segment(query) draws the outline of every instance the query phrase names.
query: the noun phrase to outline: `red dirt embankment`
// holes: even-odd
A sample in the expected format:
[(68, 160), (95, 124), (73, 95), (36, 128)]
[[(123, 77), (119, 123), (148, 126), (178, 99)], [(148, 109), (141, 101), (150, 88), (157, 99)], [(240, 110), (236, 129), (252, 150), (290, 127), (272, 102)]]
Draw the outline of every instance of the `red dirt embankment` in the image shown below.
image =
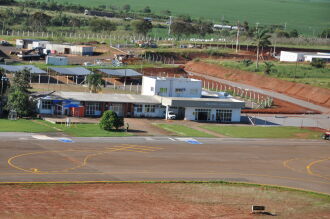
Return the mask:
[(330, 90), (328, 89), (315, 87), (308, 85), (281, 80), (276, 78), (272, 78), (265, 76), (241, 70), (227, 68), (212, 64), (205, 63), (201, 62), (188, 62), (185, 66), (185, 70), (203, 74), (224, 79), (237, 82), (246, 84), (265, 89), (272, 90), (281, 93), (303, 100), (309, 101), (322, 106), (326, 107), (330, 107)]

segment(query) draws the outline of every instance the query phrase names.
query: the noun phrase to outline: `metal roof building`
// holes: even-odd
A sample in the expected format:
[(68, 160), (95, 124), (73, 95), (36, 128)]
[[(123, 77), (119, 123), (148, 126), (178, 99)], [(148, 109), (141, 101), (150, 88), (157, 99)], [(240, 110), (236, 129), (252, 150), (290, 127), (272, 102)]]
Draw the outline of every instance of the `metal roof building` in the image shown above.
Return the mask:
[(126, 103), (145, 103), (156, 104), (160, 104), (161, 102), (160, 98), (156, 96), (137, 95), (127, 94), (102, 94), (96, 93), (76, 92), (56, 92), (52, 95), (55, 95), (64, 99), (69, 99), (75, 101), (79, 101), (94, 102), (94, 101), (101, 102), (107, 102)]
[(53, 67), (48, 68), (55, 72), (61, 75), (79, 76), (85, 76), (91, 74), (92, 72), (85, 68), (81, 67), (65, 68)]
[(99, 71), (110, 76), (117, 77), (138, 77), (142, 76), (142, 74), (132, 69), (98, 69), (98, 71)]
[(0, 65), (0, 68), (4, 69), (6, 72), (13, 73), (21, 71), (25, 69), (28, 69), (31, 74), (47, 74), (47, 72), (43, 70), (32, 65)]

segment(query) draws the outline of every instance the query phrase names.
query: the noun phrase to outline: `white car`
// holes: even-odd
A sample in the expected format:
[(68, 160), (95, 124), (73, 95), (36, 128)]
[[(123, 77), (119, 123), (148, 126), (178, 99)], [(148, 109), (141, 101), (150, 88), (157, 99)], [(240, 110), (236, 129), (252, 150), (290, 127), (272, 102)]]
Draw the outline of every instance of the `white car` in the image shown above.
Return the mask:
[(168, 117), (167, 118), (171, 120), (177, 119), (176, 118), (176, 116), (174, 112), (173, 111), (169, 111), (168, 113)]

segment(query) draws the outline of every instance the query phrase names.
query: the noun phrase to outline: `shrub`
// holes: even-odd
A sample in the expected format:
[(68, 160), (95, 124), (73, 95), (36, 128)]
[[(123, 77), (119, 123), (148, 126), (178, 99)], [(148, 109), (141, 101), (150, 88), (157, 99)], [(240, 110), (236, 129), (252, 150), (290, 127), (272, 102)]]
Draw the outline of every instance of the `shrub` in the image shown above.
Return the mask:
[(318, 68), (325, 68), (326, 64), (325, 60), (317, 58), (311, 60), (313, 61), (309, 64), (312, 66)]
[(275, 65), (271, 62), (264, 62), (265, 66), (264, 73), (269, 75), (271, 73), (272, 69), (274, 66)]
[(109, 110), (103, 113), (100, 123), (100, 128), (108, 131), (112, 130), (114, 128), (117, 130), (122, 126), (124, 125), (124, 121), (123, 118), (119, 117), (118, 116), (115, 111)]
[(249, 66), (253, 64), (253, 61), (249, 59), (244, 59), (242, 62), (244, 66), (248, 67)]

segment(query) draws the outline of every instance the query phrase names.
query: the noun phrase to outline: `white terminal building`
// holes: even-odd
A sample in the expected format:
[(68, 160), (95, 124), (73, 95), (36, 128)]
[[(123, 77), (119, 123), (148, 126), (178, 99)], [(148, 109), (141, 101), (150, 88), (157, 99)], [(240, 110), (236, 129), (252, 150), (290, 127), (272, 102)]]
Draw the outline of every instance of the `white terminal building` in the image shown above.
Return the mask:
[(105, 110), (114, 110), (119, 116), (128, 117), (144, 117), (163, 118), (167, 119), (169, 112), (174, 113), (178, 119), (201, 121), (213, 121), (226, 123), (235, 122), (240, 122), (241, 116), (241, 109), (245, 107), (244, 101), (237, 100), (229, 96), (225, 96), (215, 92), (211, 93), (202, 91), (202, 81), (188, 78), (167, 78), (161, 77), (143, 76), (142, 83), (141, 95), (125, 94), (98, 94), (79, 92), (54, 92), (51, 94), (37, 97), (38, 101), (38, 109), (40, 114), (64, 115), (75, 116), (75, 108), (79, 108), (79, 116), (100, 116)]

